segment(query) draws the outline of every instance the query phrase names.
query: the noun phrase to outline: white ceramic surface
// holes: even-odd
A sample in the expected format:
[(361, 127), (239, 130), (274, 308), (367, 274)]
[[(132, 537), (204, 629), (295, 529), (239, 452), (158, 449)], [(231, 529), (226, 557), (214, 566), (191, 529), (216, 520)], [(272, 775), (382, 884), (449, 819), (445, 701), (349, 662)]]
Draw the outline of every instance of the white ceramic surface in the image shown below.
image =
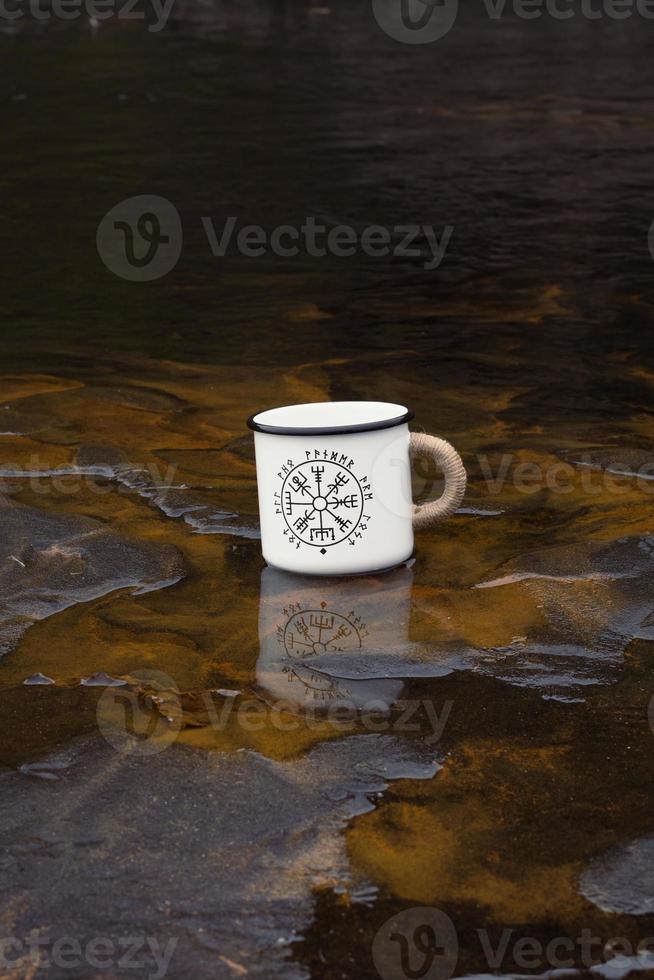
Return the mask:
[[(378, 402), (334, 402), (289, 406), (262, 412), (252, 417), (248, 424), (254, 429), (263, 557), (270, 565), (293, 572), (322, 575), (349, 575), (387, 569), (403, 562), (412, 555), (414, 545), (413, 524), (419, 513), (423, 515), (419, 526), (425, 526), (425, 514), (431, 508), (435, 519), (441, 519), (457, 507), (465, 487), (465, 472), (456, 451), (441, 440), (422, 435), (411, 435), (407, 424), (413, 415), (402, 405)], [(446, 488), (441, 502), (415, 509), (411, 491), (410, 450), (413, 440), (420, 439), (437, 461), (451, 464), (454, 457), (463, 489), (451, 479), (445, 466)]]

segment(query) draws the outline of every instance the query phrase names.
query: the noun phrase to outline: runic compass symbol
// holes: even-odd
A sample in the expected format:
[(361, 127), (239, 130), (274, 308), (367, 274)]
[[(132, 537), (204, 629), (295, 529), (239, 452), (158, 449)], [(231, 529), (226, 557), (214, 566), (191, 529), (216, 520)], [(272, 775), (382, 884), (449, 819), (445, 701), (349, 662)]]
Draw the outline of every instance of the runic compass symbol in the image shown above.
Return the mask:
[(359, 479), (352, 471), (352, 461), (346, 464), (326, 457), (339, 455), (325, 451), (323, 456), (318, 454), (292, 467), (285, 467), (281, 491), (275, 494), (277, 513), (282, 513), (286, 526), (284, 533), (290, 542), (299, 548), (301, 543), (318, 548), (323, 555), (327, 554), (327, 549), (347, 540), (349, 544), (355, 544), (367, 527), (368, 517), (364, 513), (364, 501), (372, 498), (367, 478)]
[(353, 609), (345, 615), (328, 609), (326, 602), (322, 602), (319, 608), (303, 608), (302, 603), (295, 603), (284, 609), (287, 619), (276, 627), (277, 639), (287, 658), (282, 670), (287, 674), (289, 682), (300, 681), (306, 690), (306, 696), (315, 701), (328, 701), (350, 695), (347, 687), (324, 672), (312, 668), (312, 658), (331, 652), (341, 652), (361, 649), (368, 632), (366, 625)]
[(362, 636), (367, 635), (366, 626), (353, 611), (347, 616), (325, 609), (324, 604), (322, 609), (300, 609), (289, 617), (284, 626), (278, 627), (278, 636), (288, 654), (295, 658), (303, 659), (333, 651), (342, 651), (362, 648)]

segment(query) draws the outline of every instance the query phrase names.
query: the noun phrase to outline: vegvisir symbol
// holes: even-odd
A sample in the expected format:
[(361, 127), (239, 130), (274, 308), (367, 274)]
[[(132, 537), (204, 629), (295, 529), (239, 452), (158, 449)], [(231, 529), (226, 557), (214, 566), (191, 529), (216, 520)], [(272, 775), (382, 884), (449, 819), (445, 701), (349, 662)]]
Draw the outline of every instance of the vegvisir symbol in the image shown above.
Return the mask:
[(319, 609), (300, 609), (292, 614), (284, 625), (278, 628), (278, 638), (283, 644), (287, 653), (296, 657), (304, 658), (326, 653), (330, 650), (339, 651), (361, 648), (363, 636), (367, 635), (367, 629), (358, 616), (351, 610), (347, 616), (328, 610), (324, 601)]
[(328, 548), (347, 540), (352, 546), (367, 528), (368, 516), (364, 514), (364, 499), (373, 499), (367, 479), (359, 480), (351, 470), (352, 460), (335, 452), (307, 454), (310, 458), (294, 466), (291, 460), (282, 469), (283, 482), (281, 492), (275, 494), (277, 513), (282, 514), (286, 525), (284, 533), (297, 548), (302, 543), (319, 548), (322, 555), (326, 554)]
[(277, 626), (277, 639), (288, 659), (283, 668), (290, 681), (297, 680), (301, 682), (310, 696), (317, 701), (325, 701), (348, 695), (348, 689), (342, 682), (319, 670), (314, 670), (311, 665), (311, 658), (329, 653), (361, 649), (364, 637), (368, 635), (367, 627), (353, 609), (345, 615), (327, 609), (327, 603), (322, 601), (319, 608), (304, 608), (300, 602), (283, 608), (287, 620)]
[(329, 546), (345, 539), (359, 523), (363, 509), (363, 496), (356, 477), (338, 464), (322, 460), (309, 461), (299, 465), (287, 478), (282, 489), (282, 509), (288, 527), (304, 542), (312, 545)]

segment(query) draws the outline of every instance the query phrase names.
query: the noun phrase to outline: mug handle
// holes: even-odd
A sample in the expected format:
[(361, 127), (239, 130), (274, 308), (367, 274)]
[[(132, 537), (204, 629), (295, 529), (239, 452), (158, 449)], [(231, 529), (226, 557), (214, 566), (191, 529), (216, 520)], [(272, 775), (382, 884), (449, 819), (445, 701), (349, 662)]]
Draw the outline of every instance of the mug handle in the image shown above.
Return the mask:
[(445, 479), (445, 486), (441, 497), (419, 506), (414, 504), (413, 515), (413, 526), (415, 530), (422, 530), (454, 513), (462, 502), (466, 490), (467, 476), (461, 458), (454, 448), (445, 440), (427, 434), (411, 432), (410, 437), (410, 453), (412, 457), (421, 456), (431, 457), (442, 471)]

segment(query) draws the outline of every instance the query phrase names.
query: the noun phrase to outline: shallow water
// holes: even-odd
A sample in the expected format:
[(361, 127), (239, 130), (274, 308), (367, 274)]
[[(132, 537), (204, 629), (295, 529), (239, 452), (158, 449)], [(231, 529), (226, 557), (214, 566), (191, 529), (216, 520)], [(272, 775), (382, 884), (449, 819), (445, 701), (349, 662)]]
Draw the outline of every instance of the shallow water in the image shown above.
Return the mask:
[[(651, 864), (653, 759), (654, 630), (652, 257), (648, 249), (654, 118), (654, 37), (647, 20), (488, 20), (481, 7), (465, 6), (450, 34), (434, 45), (403, 46), (382, 35), (367, 4), (177, 4), (167, 28), (153, 35), (140, 22), (15, 21), (0, 32), (4, 111), (0, 417), (0, 936), (121, 940), (131, 935), (174, 946), (168, 977), (377, 978), (374, 937), (391, 918), (414, 907), (437, 907), (454, 922), (458, 956), (431, 976), (544, 973), (562, 965), (546, 944), (570, 939), (569, 965), (582, 970), (607, 958), (602, 944), (619, 936), (632, 950), (654, 930)], [(244, 419), (263, 406), (327, 398), (377, 398), (412, 405), (418, 426), (454, 441), (471, 476), (465, 504), (451, 522), (418, 536), (415, 560), (387, 576), (317, 583), (265, 569), (259, 550), (254, 456)], [(232, 216), (270, 229), (315, 215), (328, 226), (418, 223), (455, 227), (444, 261), (429, 272), (422, 257), (212, 257), (200, 219)], [(149, 284), (121, 280), (103, 266), (94, 243), (99, 220), (118, 200), (138, 194), (161, 194), (177, 206), (185, 232), (182, 256), (168, 276)], [(35, 966), (22, 948), (0, 977), (97, 977), (95, 965)], [(438, 475), (419, 463), (415, 483), (421, 500), (438, 492)], [(157, 967), (151, 955), (139, 972), (113, 961), (104, 976), (148, 976)], [(612, 964), (615, 978), (650, 965), (635, 957)], [(526, 963), (515, 944), (521, 938), (542, 946)], [(588, 960), (578, 938), (586, 929), (599, 938)]]

